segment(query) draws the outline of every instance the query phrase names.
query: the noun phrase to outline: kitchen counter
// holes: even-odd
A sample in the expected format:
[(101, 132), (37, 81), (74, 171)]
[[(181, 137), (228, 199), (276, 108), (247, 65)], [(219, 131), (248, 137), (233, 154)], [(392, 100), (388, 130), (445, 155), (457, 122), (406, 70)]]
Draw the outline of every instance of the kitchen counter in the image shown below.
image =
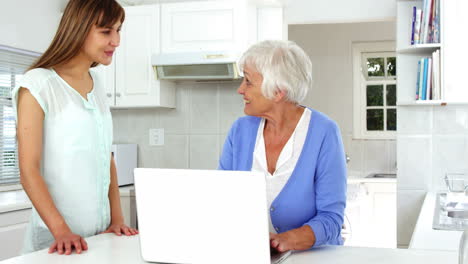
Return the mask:
[(0, 213), (2, 213), (20, 210), (24, 209), (28, 209), (32, 207), (32, 205), (28, 197), (24, 191), (22, 190), (18, 190), (16, 191), (10, 191), (0, 192)]
[(409, 246), (410, 249), (439, 250), (458, 251), (460, 238), (462, 233), (461, 231), (437, 230), (432, 229), (433, 218), (435, 207), (436, 193), (432, 192), (428, 192), (426, 196), (417, 221)]
[[(458, 256), (456, 252), (444, 251), (433, 251), (402, 249), (365, 248), (351, 247), (339, 247), (332, 246), (301, 252), (294, 252), (283, 264), (302, 264), (319, 263), (340, 264), (347, 264), (351, 263), (362, 264), (388, 264), (392, 263), (405, 264), (415, 264), (419, 263), (424, 264), (457, 263)], [(76, 263), (98, 263), (102, 264), (137, 263), (147, 263), (142, 260), (140, 253), (139, 240), (139, 236), (127, 237), (118, 237), (113, 234), (104, 234), (88, 238), (87, 239), (89, 250), (79, 255), (75, 254), (69, 256), (54, 254), (48, 254), (47, 250), (43, 250), (3, 261), (2, 264), (16, 264), (31, 263), (42, 264), (67, 263), (71, 264)], [(246, 259), (245, 263), (249, 263)]]

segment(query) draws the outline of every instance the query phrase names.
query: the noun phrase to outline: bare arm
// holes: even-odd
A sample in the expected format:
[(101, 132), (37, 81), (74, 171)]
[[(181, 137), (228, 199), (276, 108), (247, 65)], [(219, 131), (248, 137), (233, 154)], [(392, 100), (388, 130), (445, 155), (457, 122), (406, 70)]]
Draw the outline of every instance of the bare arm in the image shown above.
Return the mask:
[(111, 224), (123, 224), (124, 222), (120, 201), (120, 194), (117, 179), (117, 175), (115, 163), (114, 159), (111, 155), (110, 174), (111, 179), (110, 182), (109, 193), (108, 195), (110, 203), (111, 211)]
[(110, 174), (110, 183), (108, 196), (110, 204), (111, 210), (111, 223), (107, 230), (103, 233), (114, 233), (119, 236), (123, 233), (128, 236), (138, 234), (138, 231), (125, 225), (120, 202), (120, 196), (118, 184), (117, 179), (117, 173), (115, 163), (113, 158), (111, 155)]
[[(18, 148), (20, 172), (20, 179), (23, 187), (38, 213), (53, 235), (56, 240), (72, 233), (64, 219), (57, 209), (54, 203), (43, 178), (40, 172), (43, 145), (42, 145), (44, 113), (42, 109), (36, 100), (27, 89), (21, 88), (19, 92), (18, 101), (18, 119), (17, 126)], [(81, 253), (81, 245), (74, 244), (74, 240), (63, 243), (67, 253), (71, 253), (72, 242), (77, 250)], [(57, 248), (56, 244), (54, 249), (51, 247), (50, 251), (58, 250), (61, 255), (63, 247)], [(83, 249), (88, 248), (83, 245)], [(80, 242), (81, 236), (78, 241)]]

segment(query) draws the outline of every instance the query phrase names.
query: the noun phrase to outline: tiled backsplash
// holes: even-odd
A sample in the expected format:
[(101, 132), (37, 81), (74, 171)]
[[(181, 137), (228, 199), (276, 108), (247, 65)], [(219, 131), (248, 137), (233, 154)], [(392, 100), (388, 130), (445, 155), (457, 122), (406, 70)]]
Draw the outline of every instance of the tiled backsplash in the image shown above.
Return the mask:
[(468, 105), (462, 105), (447, 106), (411, 106), (398, 108), (398, 187), (398, 245), (408, 245), (426, 192), (433, 191), (445, 190), (444, 175), (448, 172), (468, 172)]
[[(212, 83), (181, 82), (177, 84), (177, 92), (176, 96), (177, 104), (176, 109), (142, 109), (112, 110), (114, 125), (114, 143), (138, 143), (138, 167), (179, 168), (206, 169), (217, 169), (218, 159), (226, 136), (233, 122), (239, 117), (243, 116), (243, 103), (242, 96), (238, 95), (236, 91), (240, 82)], [(149, 146), (149, 135), (147, 131), (151, 128), (164, 128), (165, 138), (164, 146)]]
[[(219, 83), (206, 83), (182, 82), (177, 84), (177, 105), (175, 109), (138, 109), (112, 110), (114, 125), (114, 143), (138, 143), (138, 167), (184, 168), (203, 169), (215, 169), (227, 134), (233, 122), (239, 117), (243, 116), (243, 98), (236, 92), (239, 82)], [(345, 135), (343, 139), (345, 149), (351, 160), (348, 165), (349, 174), (353, 176), (364, 176), (371, 173), (380, 172), (395, 172), (395, 141), (356, 140), (350, 135)], [(164, 128), (165, 136), (164, 146), (149, 146), (149, 136), (147, 131), (151, 128)]]
[(364, 177), (372, 173), (396, 173), (396, 140), (375, 140), (353, 139), (351, 134), (343, 137), (343, 141), (346, 153), (350, 158), (348, 165), (348, 177)]

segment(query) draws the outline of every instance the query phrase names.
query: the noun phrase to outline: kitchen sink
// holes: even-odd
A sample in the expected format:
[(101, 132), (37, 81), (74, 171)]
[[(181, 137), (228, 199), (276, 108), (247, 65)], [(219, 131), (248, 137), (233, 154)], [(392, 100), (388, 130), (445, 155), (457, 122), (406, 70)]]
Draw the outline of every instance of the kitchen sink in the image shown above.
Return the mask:
[(375, 173), (371, 174), (365, 177), (368, 178), (396, 178), (396, 174), (386, 173)]
[(436, 194), (436, 201), (434, 214), (433, 221), (433, 229), (444, 230), (455, 230), (462, 231), (468, 228), (468, 197), (463, 193), (458, 193), (442, 192)]

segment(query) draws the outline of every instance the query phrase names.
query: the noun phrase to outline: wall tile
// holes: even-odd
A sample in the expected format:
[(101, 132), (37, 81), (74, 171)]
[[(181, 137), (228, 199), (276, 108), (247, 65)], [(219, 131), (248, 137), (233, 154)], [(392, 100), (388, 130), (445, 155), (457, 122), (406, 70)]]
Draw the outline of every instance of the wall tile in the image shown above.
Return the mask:
[(236, 82), (232, 83), (219, 83), (219, 105), (220, 109), (219, 113), (220, 117), (220, 133), (227, 133), (231, 127), (233, 122), (240, 117), (245, 115), (243, 111), (244, 107), (243, 100), (242, 96), (237, 93), (237, 89), (240, 84), (241, 83)]
[(218, 139), (218, 135), (190, 135), (190, 150), (189, 169), (216, 169), (218, 165), (219, 152)]
[(464, 134), (468, 133), (468, 106), (458, 106), (434, 107), (434, 134)]
[(419, 214), (421, 208), (427, 191), (419, 190), (397, 190), (397, 243), (399, 247), (403, 247), (408, 246), (411, 239)]
[(363, 172), (365, 176), (371, 173), (386, 172), (388, 160), (387, 156), (386, 141), (382, 140), (367, 140), (363, 142), (364, 160), (364, 168)]
[(217, 84), (215, 83), (197, 83), (193, 84), (190, 103), (190, 134), (217, 134), (219, 130), (219, 104)]
[(387, 171), (392, 173), (396, 173), (397, 171), (397, 163), (396, 156), (397, 158), (396, 149), (396, 140), (390, 140), (388, 141), (387, 142), (387, 151), (388, 163), (387, 165), (388, 169)]
[(468, 136), (457, 136), (451, 135), (439, 136), (435, 135), (433, 138), (433, 149), (432, 153), (433, 175), (432, 179), (433, 183), (432, 189), (436, 191), (439, 190), (446, 190), (444, 179), (445, 173), (468, 173)]
[(189, 168), (189, 139), (187, 135), (172, 135), (168, 134), (170, 135), (165, 135), (165, 145), (161, 149), (162, 154), (161, 155), (161, 160), (162, 162), (160, 166), (162, 168), (174, 168), (185, 169)]
[(397, 147), (398, 181), (397, 180), (398, 189), (406, 190), (417, 189), (427, 189), (430, 184), (430, 176), (432, 172), (431, 153), (431, 137), (418, 137), (410, 136), (406, 137), (400, 136), (397, 143)]
[(397, 133), (400, 135), (408, 135), (432, 134), (432, 106), (419, 106), (417, 107), (398, 107), (397, 112)]
[(127, 136), (129, 133), (128, 118), (129, 118), (128, 111), (126, 110), (112, 110), (113, 128), (113, 143), (128, 143), (128, 139)]
[(142, 145), (149, 145), (149, 129), (154, 128), (158, 128), (160, 119), (156, 109), (149, 108), (147, 109), (133, 109), (127, 110), (128, 115), (127, 124), (129, 130), (126, 136), (130, 142), (135, 142)]
[(158, 168), (158, 162), (161, 158), (161, 154), (160, 147), (151, 146), (139, 144), (138, 147), (138, 167), (141, 168)]
[(160, 114), (160, 126), (165, 129), (166, 134), (189, 134), (190, 116), (190, 97), (192, 89), (191, 87), (191, 83), (183, 82), (177, 84), (176, 99), (176, 109), (157, 109)]
[(364, 142), (366, 141), (361, 140), (353, 139), (351, 134), (344, 136), (345, 153), (349, 156), (350, 160), (347, 164), (348, 173), (348, 177), (353, 176), (358, 177), (363, 176), (364, 160)]

